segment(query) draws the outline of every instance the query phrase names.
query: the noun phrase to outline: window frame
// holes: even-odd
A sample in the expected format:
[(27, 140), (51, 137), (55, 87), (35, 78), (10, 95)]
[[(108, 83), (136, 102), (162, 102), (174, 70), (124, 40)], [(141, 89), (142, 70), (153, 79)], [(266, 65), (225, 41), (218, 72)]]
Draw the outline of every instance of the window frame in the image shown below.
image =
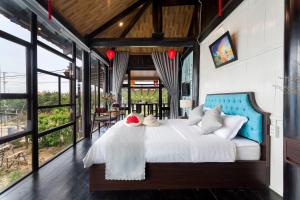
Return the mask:
[(9, 100), (16, 99), (22, 99), (27, 101), (27, 109), (26, 107), (27, 113), (27, 126), (26, 130), (17, 132), (13, 134), (2, 137), (0, 137), (0, 145), (11, 141), (31, 134), (32, 130), (31, 123), (28, 122), (31, 120), (31, 116), (30, 109), (31, 111), (31, 106), (29, 102), (30, 98), (30, 84), (31, 78), (30, 74), (31, 66), (31, 50), (32, 44), (24, 40), (6, 32), (0, 30), (0, 38), (21, 46), (25, 47), (26, 59), (25, 63), (26, 71), (26, 92), (22, 93), (0, 93), (0, 100), (11, 99)]
[[(76, 113), (76, 73), (76, 49), (76, 45), (77, 44), (73, 43), (72, 54), (72, 58), (71, 58), (55, 49), (42, 42), (37, 39), (37, 45), (45, 50), (66, 60), (71, 63), (73, 73), (73, 77), (68, 77), (64, 75), (38, 68), (37, 65), (37, 73), (46, 74), (58, 78), (58, 104), (52, 105), (37, 105), (37, 111), (49, 108), (49, 109), (66, 107), (70, 109), (71, 113), (71, 117), (70, 122), (39, 132), (37, 132), (37, 138), (39, 139), (47, 135), (51, 134), (55, 134), (55, 132), (72, 126), (73, 136), (73, 143), (67, 147), (59, 153), (41, 165), (39, 165), (39, 168), (52, 161), (52, 159), (59, 155), (69, 148), (76, 145), (77, 141), (76, 126), (77, 126)], [(70, 81), (70, 103), (66, 104), (62, 104), (61, 79), (66, 79)], [(37, 86), (39, 83), (37, 80)]]

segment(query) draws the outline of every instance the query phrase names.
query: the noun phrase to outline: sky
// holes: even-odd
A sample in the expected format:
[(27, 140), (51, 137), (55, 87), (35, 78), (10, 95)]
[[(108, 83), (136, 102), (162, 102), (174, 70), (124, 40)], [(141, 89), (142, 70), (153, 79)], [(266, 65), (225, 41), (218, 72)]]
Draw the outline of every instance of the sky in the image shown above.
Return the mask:
[[(11, 42), (0, 37), (0, 93), (4, 93), (4, 90), (7, 93), (26, 93), (26, 48), (20, 45)], [(59, 73), (62, 74), (69, 65), (69, 61), (66, 60), (38, 46), (38, 68)], [(14, 23), (2, 15), (0, 13), (0, 28), (1, 30), (11, 34), (29, 42), (30, 42), (30, 31), (29, 31)], [(40, 92), (47, 91), (51, 92), (58, 91), (58, 84), (57, 77), (55, 77), (43, 74), (38, 74), (38, 91)], [(63, 94), (69, 92), (69, 80), (65, 79), (62, 79), (62, 86), (61, 90)], [(40, 37), (37, 39), (62, 52), (62, 49), (47, 41)], [(77, 60), (77, 64), (82, 62)]]

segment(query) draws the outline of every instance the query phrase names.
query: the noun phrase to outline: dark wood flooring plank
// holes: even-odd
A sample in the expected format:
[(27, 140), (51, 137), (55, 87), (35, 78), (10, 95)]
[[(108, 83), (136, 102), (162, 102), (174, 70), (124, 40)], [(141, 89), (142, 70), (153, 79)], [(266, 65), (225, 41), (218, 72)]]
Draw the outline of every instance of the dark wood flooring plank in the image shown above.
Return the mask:
[(205, 189), (201, 189), (199, 190), (194, 190), (193, 195), (194, 193), (195, 200), (216, 200), (216, 199), (212, 193), (211, 194), (210, 190)]

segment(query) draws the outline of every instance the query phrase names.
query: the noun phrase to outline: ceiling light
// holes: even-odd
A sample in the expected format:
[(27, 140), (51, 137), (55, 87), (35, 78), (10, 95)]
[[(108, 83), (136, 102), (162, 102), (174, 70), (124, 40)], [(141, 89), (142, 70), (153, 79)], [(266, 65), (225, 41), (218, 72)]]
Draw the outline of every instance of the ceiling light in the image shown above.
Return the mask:
[(119, 22), (119, 26), (121, 27), (125, 24), (123, 22)]
[(40, 27), (38, 27), (38, 31), (41, 31), (43, 29)]

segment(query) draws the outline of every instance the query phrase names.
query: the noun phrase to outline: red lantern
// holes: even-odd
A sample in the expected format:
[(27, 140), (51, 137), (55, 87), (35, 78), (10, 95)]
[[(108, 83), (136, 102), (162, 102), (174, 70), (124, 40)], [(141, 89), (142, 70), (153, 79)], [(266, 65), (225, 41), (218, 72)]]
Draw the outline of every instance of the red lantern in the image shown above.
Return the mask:
[(110, 48), (107, 52), (106, 50), (106, 55), (110, 61), (113, 60), (114, 56), (115, 56), (115, 52), (111, 49)]
[(170, 49), (168, 52), (168, 56), (172, 61), (176, 56), (176, 51), (174, 49)]

